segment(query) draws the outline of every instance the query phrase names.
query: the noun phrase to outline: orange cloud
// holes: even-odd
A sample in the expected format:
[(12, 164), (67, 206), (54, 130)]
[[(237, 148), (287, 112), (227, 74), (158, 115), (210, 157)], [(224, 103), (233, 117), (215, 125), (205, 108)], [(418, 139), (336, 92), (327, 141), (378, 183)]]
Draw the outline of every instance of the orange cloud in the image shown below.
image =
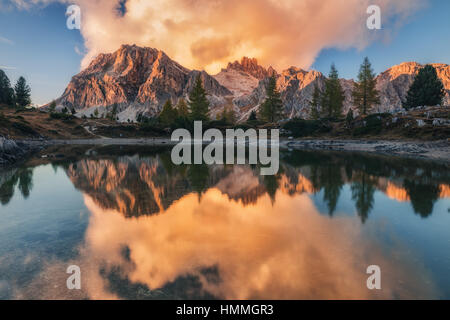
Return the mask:
[[(83, 68), (98, 54), (104, 52), (113, 52), (123, 44), (134, 44), (153, 47), (163, 50), (174, 59), (189, 68), (205, 69), (213, 74), (230, 62), (245, 56), (257, 57), (265, 66), (272, 65), (279, 69), (293, 65), (305, 68), (309, 68), (321, 50), (328, 47), (347, 48), (353, 47), (362, 48), (375, 39), (389, 37), (394, 30), (404, 19), (417, 10), (422, 1), (416, 0), (282, 0), (154, 0), (150, 1), (138, 0), (128, 0), (125, 5), (126, 13), (122, 16), (117, 12), (118, 1), (104, 0), (74, 0), (82, 9), (82, 32), (88, 52), (82, 62)], [(375, 2), (382, 8), (383, 30), (374, 32), (366, 29), (367, 7)]]
[[(310, 198), (306, 194), (291, 196), (278, 192), (274, 204), (267, 195), (259, 198), (255, 204), (244, 206), (241, 202), (231, 200), (218, 189), (210, 189), (199, 198), (197, 194), (189, 194), (172, 204), (163, 214), (127, 219), (117, 210), (106, 210), (97, 205), (89, 195), (84, 196), (85, 203), (91, 214), (84, 241), (79, 250), (79, 257), (73, 261), (49, 261), (45, 263), (43, 272), (23, 291), (16, 292), (16, 297), (24, 298), (36, 296), (45, 299), (77, 298), (106, 299), (120, 298), (112, 291), (108, 278), (101, 274), (99, 270), (120, 270), (121, 276), (133, 283), (144, 284), (152, 290), (157, 290), (183, 276), (192, 275), (198, 277), (204, 289), (218, 298), (231, 299), (381, 299), (429, 298), (438, 295), (428, 272), (399, 242), (394, 240), (388, 247), (383, 247), (371, 236), (374, 232), (363, 228), (359, 220), (351, 217), (330, 218), (319, 213)], [(79, 265), (82, 271), (82, 291), (75, 293), (65, 289), (66, 269), (69, 264)], [(382, 272), (382, 291), (369, 291), (366, 286), (366, 267), (372, 264), (380, 265)], [(200, 270), (211, 267), (217, 268), (219, 281), (208, 281), (208, 277)], [(123, 253), (125, 247), (130, 250), (127, 258)]]

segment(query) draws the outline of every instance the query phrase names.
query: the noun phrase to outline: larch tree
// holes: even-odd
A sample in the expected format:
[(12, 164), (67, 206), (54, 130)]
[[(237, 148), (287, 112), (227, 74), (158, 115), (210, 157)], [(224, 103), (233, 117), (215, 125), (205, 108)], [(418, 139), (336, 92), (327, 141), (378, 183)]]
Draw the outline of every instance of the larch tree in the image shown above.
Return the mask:
[(262, 120), (272, 123), (274, 123), (282, 119), (283, 112), (283, 105), (280, 92), (277, 89), (276, 79), (275, 76), (269, 77), (269, 81), (266, 87), (266, 100), (262, 103), (260, 111), (260, 116)]
[(189, 99), (188, 103), (190, 111), (190, 117), (192, 121), (208, 121), (209, 119), (208, 115), (209, 107), (209, 103), (200, 75), (199, 75), (196, 80), (195, 84), (191, 92), (190, 91)]
[(373, 70), (370, 61), (366, 56), (360, 68), (358, 76), (358, 80), (355, 84), (352, 94), (354, 104), (359, 110), (361, 115), (366, 115), (369, 113), (373, 106), (380, 104), (379, 92), (376, 88), (376, 81), (375, 74)]
[(332, 64), (329, 76), (325, 81), (325, 88), (324, 92), (322, 96), (322, 112), (325, 117), (333, 118), (332, 117), (338, 118), (342, 116), (343, 103), (345, 99), (344, 93), (340, 83), (339, 76), (338, 72), (334, 64)]

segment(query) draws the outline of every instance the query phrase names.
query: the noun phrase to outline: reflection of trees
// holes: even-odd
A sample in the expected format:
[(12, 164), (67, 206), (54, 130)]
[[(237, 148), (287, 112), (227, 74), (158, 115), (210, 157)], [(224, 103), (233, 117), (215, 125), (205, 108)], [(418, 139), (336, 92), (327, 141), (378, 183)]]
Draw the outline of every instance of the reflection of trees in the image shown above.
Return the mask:
[(440, 189), (439, 185), (433, 184), (428, 184), (418, 183), (414, 181), (410, 180), (405, 180), (404, 186), (410, 198), (414, 211), (424, 218), (425, 218), (432, 214), (433, 209), (435, 201), (438, 200), (440, 193)]
[(28, 168), (21, 171), (20, 172), (18, 176), (19, 178), (19, 182), (18, 187), (25, 199), (29, 197), (31, 190), (33, 186), (33, 170)]
[(187, 174), (192, 189), (200, 195), (205, 191), (208, 183), (209, 173), (209, 168), (206, 164), (202, 164), (200, 165), (193, 165), (189, 166)]
[(336, 208), (340, 193), (344, 183), (341, 175), (340, 168), (334, 166), (328, 165), (321, 169), (320, 180), (321, 184), (324, 188), (324, 192), (323, 201), (327, 204), (330, 216), (332, 216)]
[(315, 192), (319, 192), (320, 191), (322, 187), (320, 181), (320, 167), (317, 165), (311, 165), (311, 178), (310, 180), (312, 185)]
[(14, 194), (15, 187), (17, 183), (18, 179), (18, 178), (17, 174), (14, 174), (14, 175), (0, 186), (0, 201), (2, 205), (7, 205), (10, 201)]
[(352, 199), (354, 200), (358, 215), (360, 216), (362, 222), (365, 223), (373, 206), (376, 181), (364, 172), (353, 173), (354, 181), (351, 186), (352, 195)]
[[(5, 181), (0, 185), (0, 203), (3, 205), (7, 205), (11, 200), (14, 195), (15, 189), (17, 185), (21, 193), (25, 199), (29, 197), (31, 190), (33, 186), (32, 179), (33, 173), (33, 169), (25, 168), (27, 169), (20, 169), (9, 177), (6, 177)], [(5, 176), (9, 173), (5, 173), (3, 175)], [(0, 182), (2, 179), (0, 176)]]
[(281, 177), (278, 173), (277, 175), (268, 175), (263, 177), (263, 182), (267, 192), (273, 203), (275, 202), (275, 199), (276, 193), (279, 187), (279, 181)]
[(163, 166), (169, 177), (173, 177), (177, 174), (181, 174), (183, 176), (185, 175), (187, 167), (186, 165), (176, 165), (172, 162), (170, 153), (162, 153), (159, 157)]

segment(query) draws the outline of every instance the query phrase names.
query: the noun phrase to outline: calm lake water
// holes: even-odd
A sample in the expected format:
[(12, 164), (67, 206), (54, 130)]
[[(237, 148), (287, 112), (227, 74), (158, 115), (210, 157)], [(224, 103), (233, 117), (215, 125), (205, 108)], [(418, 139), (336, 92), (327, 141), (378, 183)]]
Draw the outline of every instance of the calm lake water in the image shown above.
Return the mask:
[[(36, 158), (21, 167), (0, 172), (0, 299), (187, 299), (210, 298), (239, 299), (383, 299), (431, 298), (450, 299), (450, 172), (446, 166), (420, 161), (342, 153), (287, 151), (281, 153), (282, 161), (278, 176), (261, 177), (256, 166), (173, 166), (168, 150), (125, 147), (104, 148), (66, 147), (57, 157), (45, 159)], [(368, 290), (366, 268), (377, 264), (381, 269), (381, 290)], [(72, 264), (81, 268), (81, 290), (67, 290), (67, 269)]]

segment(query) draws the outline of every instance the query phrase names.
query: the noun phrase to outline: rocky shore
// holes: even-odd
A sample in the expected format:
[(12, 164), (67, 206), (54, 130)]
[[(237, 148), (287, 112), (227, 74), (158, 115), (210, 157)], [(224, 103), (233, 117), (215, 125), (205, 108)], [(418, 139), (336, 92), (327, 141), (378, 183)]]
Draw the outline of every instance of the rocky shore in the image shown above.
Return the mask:
[(20, 161), (25, 159), (25, 157), (36, 151), (38, 151), (41, 147), (37, 144), (31, 144), (24, 142), (17, 142), (13, 140), (0, 136), (0, 167), (2, 167), (13, 164)]
[[(450, 164), (450, 141), (446, 140), (434, 141), (393, 140), (376, 140), (362, 139), (358, 140), (344, 139), (340, 140), (326, 139), (296, 139), (292, 140), (288, 139), (280, 139), (280, 149), (328, 150), (333, 151), (374, 153), (392, 156), (405, 157), (430, 160), (448, 163)], [(170, 140), (167, 136), (157, 138), (142, 138), (136, 139), (118, 138), (96, 139), (53, 140), (39, 141), (25, 141), (21, 143), (26, 145), (30, 148), (41, 148), (45, 146), (72, 145), (109, 145), (124, 146), (128, 145), (145, 146), (172, 146), (178, 143)]]
[(282, 146), (293, 149), (316, 150), (344, 151), (355, 152), (361, 152), (381, 154), (393, 156), (407, 157), (432, 160), (450, 163), (450, 141), (446, 140), (438, 141), (398, 141), (376, 140), (290, 140), (281, 142)]

